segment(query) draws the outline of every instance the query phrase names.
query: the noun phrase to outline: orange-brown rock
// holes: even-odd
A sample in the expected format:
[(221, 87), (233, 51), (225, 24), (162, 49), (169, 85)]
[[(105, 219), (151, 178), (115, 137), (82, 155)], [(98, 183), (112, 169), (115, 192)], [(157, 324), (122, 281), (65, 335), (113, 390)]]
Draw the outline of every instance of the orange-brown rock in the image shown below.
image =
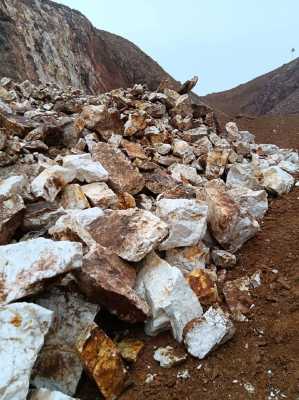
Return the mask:
[(139, 354), (143, 348), (144, 346), (144, 342), (131, 338), (126, 338), (121, 341), (117, 343), (117, 347), (123, 359), (129, 362), (136, 362)]
[(93, 146), (92, 151), (92, 156), (95, 161), (99, 161), (109, 174), (109, 181), (111, 188), (117, 192), (127, 192), (131, 194), (136, 194), (140, 192), (144, 186), (144, 179), (136, 167), (135, 169), (129, 159), (123, 154), (121, 150), (117, 149), (113, 146), (106, 143), (98, 143)]
[(88, 375), (94, 380), (105, 399), (110, 400), (114, 400), (122, 393), (125, 388), (126, 382), (126, 377), (127, 373), (119, 352), (113, 341), (94, 323), (88, 326), (87, 326), (78, 339), (76, 347), (84, 367)]
[(202, 304), (206, 305), (210, 305), (214, 303), (219, 301), (218, 291), (216, 283), (217, 279), (217, 275), (213, 271), (205, 269), (195, 269), (188, 275), (187, 279), (189, 284), (192, 289), (196, 294)]
[(136, 277), (136, 272), (134, 268), (107, 249), (99, 246), (93, 249), (84, 257), (82, 270), (76, 272), (76, 277), (80, 290), (92, 301), (100, 304), (122, 319), (133, 323), (145, 320), (149, 312), (148, 305), (135, 293), (134, 288)]
[(7, 199), (0, 199), (0, 245), (8, 244), (15, 232), (21, 224), (23, 219), (23, 216), (25, 208), (24, 203), (21, 196), (17, 195), (14, 195)]

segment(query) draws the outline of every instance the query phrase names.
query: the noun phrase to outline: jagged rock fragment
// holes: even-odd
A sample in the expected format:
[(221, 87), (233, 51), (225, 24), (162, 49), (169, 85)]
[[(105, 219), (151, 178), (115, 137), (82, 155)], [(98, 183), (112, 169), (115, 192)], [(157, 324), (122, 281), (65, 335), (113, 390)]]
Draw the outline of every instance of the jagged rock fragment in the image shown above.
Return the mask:
[(104, 214), (90, 224), (87, 228), (88, 231), (96, 242), (114, 252), (127, 261), (139, 261), (161, 242), (168, 233), (167, 225), (159, 218), (150, 212), (145, 210), (141, 210), (137, 208), (132, 208), (125, 210), (105, 210)]
[(83, 191), (81, 186), (77, 184), (70, 184), (66, 186), (65, 186), (61, 193), (60, 204), (64, 209), (82, 209), (82, 210), (90, 207), (87, 199)]
[(66, 185), (74, 180), (76, 176), (76, 171), (72, 169), (62, 167), (58, 165), (54, 165), (47, 168), (32, 181), (31, 186), (31, 191), (36, 198), (41, 197), (48, 201), (53, 202), (58, 194)]
[(182, 338), (183, 329), (189, 321), (202, 315), (202, 308), (195, 294), (186, 282), (182, 273), (178, 268), (170, 266), (167, 262), (160, 258), (153, 252), (145, 258), (142, 263), (143, 267), (138, 274), (135, 288), (138, 294), (147, 301), (151, 309), (151, 319), (146, 323), (145, 332), (150, 335), (155, 335), (161, 331), (167, 329), (171, 326), (173, 334), (176, 340), (180, 342)]
[(0, 271), (1, 281), (0, 304), (7, 304), (13, 301), (32, 294), (39, 292), (43, 287), (47, 286), (50, 279), (81, 267), (82, 265), (82, 251), (81, 244), (70, 242), (55, 242), (49, 239), (38, 238), (35, 239), (0, 247)]
[(47, 231), (61, 216), (65, 214), (65, 210), (58, 208), (58, 205), (54, 202), (39, 201), (39, 202), (32, 203), (27, 205), (24, 216), (22, 226), (23, 231), (40, 231), (42, 230)]
[(0, 365), (1, 369), (0, 380), (0, 388), (1, 400), (25, 400), (29, 389), (29, 382), (32, 368), (36, 360), (38, 354), (44, 343), (44, 338), (47, 333), (52, 322), (52, 311), (46, 309), (37, 305), (28, 303), (16, 303), (0, 307)]
[(182, 364), (187, 358), (187, 354), (181, 354), (177, 351), (171, 346), (167, 346), (165, 347), (160, 347), (156, 350), (155, 350), (153, 358), (158, 362), (162, 368), (170, 368), (177, 365)]
[(65, 394), (57, 391), (51, 391), (47, 389), (40, 389), (32, 391), (30, 398), (28, 399), (31, 400), (76, 400), (76, 399)]
[(174, 248), (166, 251), (166, 260), (169, 264), (178, 268), (184, 273), (189, 272), (196, 268), (204, 268), (209, 262), (209, 248), (201, 241), (195, 245), (187, 247), (178, 248)]
[(188, 183), (195, 185), (199, 185), (202, 183), (202, 179), (197, 173), (196, 169), (193, 167), (181, 164), (175, 163), (176, 164), (172, 164), (169, 168), (170, 173), (171, 171), (171, 176), (176, 180), (181, 182)]
[(206, 204), (195, 200), (183, 199), (162, 199), (157, 202), (156, 214), (169, 225), (169, 235), (160, 245), (160, 250), (167, 250), (178, 247), (182, 247), (195, 245), (202, 239), (206, 232), (207, 224), (207, 218), (208, 208)]
[(226, 268), (231, 268), (235, 266), (236, 262), (236, 256), (233, 254), (227, 251), (218, 249), (214, 249), (211, 253), (212, 258), (213, 262), (217, 267)]
[(260, 219), (264, 216), (268, 209), (268, 198), (267, 194), (265, 190), (252, 190), (245, 187), (238, 186), (240, 187), (235, 187), (227, 191), (228, 195), (239, 204), (242, 208), (246, 210), (256, 219)]
[(64, 156), (63, 161), (63, 166), (66, 168), (76, 172), (76, 179), (82, 182), (87, 182), (87, 183), (107, 181), (108, 179), (108, 173), (105, 169), (100, 162), (92, 161), (90, 153), (84, 153), (84, 154)]
[(94, 160), (100, 162), (107, 171), (109, 175), (109, 183), (112, 189), (118, 192), (127, 192), (131, 194), (136, 194), (140, 192), (144, 185), (144, 180), (142, 176), (136, 168), (134, 168), (130, 160), (125, 157), (121, 150), (117, 149), (112, 145), (105, 143), (94, 144), (92, 148), (92, 155)]
[(225, 167), (226, 166), (229, 154), (229, 150), (227, 149), (215, 149), (211, 151), (210, 150), (207, 156), (206, 167), (205, 175), (210, 179), (219, 177), (224, 173)]
[(117, 347), (123, 359), (129, 362), (136, 362), (139, 354), (140, 353), (144, 346), (144, 342), (131, 338), (126, 338), (117, 343)]
[(262, 171), (263, 177), (263, 185), (269, 192), (277, 194), (277, 195), (281, 195), (290, 191), (295, 182), (293, 177), (285, 171), (277, 166), (272, 166)]
[(81, 290), (92, 301), (101, 304), (115, 314), (121, 319), (131, 322), (144, 321), (149, 313), (148, 305), (141, 299), (134, 290), (136, 275), (135, 269), (110, 251), (103, 247), (97, 246), (84, 256), (82, 270), (75, 272), (76, 279)]
[(184, 331), (184, 342), (189, 353), (195, 357), (202, 359), (215, 348), (229, 340), (234, 334), (235, 330), (233, 324), (225, 313), (218, 307), (216, 308), (210, 307), (201, 318), (193, 319), (195, 320), (189, 322)]
[(78, 291), (76, 286), (72, 281), (69, 284), (57, 286), (39, 296), (35, 299), (35, 303), (45, 308), (53, 311), (53, 323), (45, 340), (44, 346), (39, 354), (37, 361), (34, 368), (32, 382), (36, 388), (45, 388), (53, 390), (59, 390), (69, 395), (74, 395), (83, 370), (81, 362), (76, 351), (76, 341), (82, 331), (88, 324), (92, 323), (99, 309), (98, 305), (88, 302)]
[(91, 324), (84, 329), (77, 342), (77, 349), (84, 367), (89, 376), (94, 380), (105, 399), (110, 400), (114, 400), (121, 394), (125, 387), (126, 383), (126, 377), (127, 373), (122, 361), (120, 354), (116, 346), (110, 338), (95, 324)]
[(188, 282), (191, 288), (197, 296), (201, 304), (210, 305), (219, 301), (218, 289), (216, 284), (217, 280), (217, 274), (211, 270), (205, 269), (195, 269), (189, 273), (187, 277)]
[(96, 207), (100, 207), (104, 209), (109, 208), (114, 208), (118, 202), (118, 198), (116, 194), (112, 191), (106, 183), (102, 182), (95, 182), (97, 183), (92, 183), (82, 186), (81, 188), (86, 196), (90, 202), (92, 206)]
[(28, 184), (28, 181), (26, 177), (22, 175), (18, 176), (14, 175), (4, 180), (0, 180), (0, 199), (3, 198), (7, 198), (13, 195), (17, 194), (21, 195), (26, 188)]

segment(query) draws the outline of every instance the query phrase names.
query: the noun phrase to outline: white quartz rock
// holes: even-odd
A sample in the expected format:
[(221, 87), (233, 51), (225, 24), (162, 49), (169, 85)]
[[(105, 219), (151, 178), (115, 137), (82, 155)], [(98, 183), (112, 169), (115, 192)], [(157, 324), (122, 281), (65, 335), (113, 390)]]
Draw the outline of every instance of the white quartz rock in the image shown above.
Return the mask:
[(231, 142), (233, 142), (240, 139), (240, 136), (238, 127), (236, 123), (234, 122), (230, 122), (226, 123), (225, 127), (227, 134), (228, 140)]
[(186, 141), (178, 139), (174, 139), (173, 142), (173, 154), (182, 158), (188, 162), (192, 161), (195, 157), (193, 151), (192, 146), (189, 145)]
[(183, 272), (190, 272), (196, 268), (204, 268), (209, 262), (209, 248), (201, 241), (195, 245), (186, 247), (178, 248), (171, 249), (166, 251), (166, 260), (169, 264), (178, 268)]
[(227, 194), (243, 208), (249, 212), (254, 218), (260, 219), (264, 216), (268, 209), (268, 198), (267, 194), (265, 190), (253, 190), (243, 187), (235, 187), (232, 189), (228, 190)]
[(206, 203), (191, 199), (162, 199), (157, 202), (156, 214), (169, 225), (169, 235), (160, 245), (160, 250), (166, 250), (179, 247), (191, 246), (198, 243), (205, 235), (207, 227), (207, 219), (208, 207)]
[(62, 167), (58, 165), (54, 165), (48, 167), (32, 181), (31, 186), (31, 191), (35, 197), (41, 197), (48, 201), (53, 202), (60, 191), (64, 187), (75, 179), (76, 175), (76, 171), (71, 169)]
[(54, 320), (55, 322), (50, 329), (49, 333), (45, 339), (45, 343), (39, 355), (34, 369), (32, 381), (35, 387), (61, 391), (69, 395), (73, 395), (76, 391), (77, 386), (83, 370), (83, 368), (75, 346), (78, 337), (84, 328), (93, 321), (99, 309), (98, 305), (88, 302), (78, 291), (73, 281), (68, 284), (52, 288), (40, 296), (34, 301), (39, 305), (53, 311)]
[(67, 214), (60, 217), (56, 222), (54, 226), (49, 229), (49, 234), (55, 238), (59, 240), (68, 240), (74, 235), (76, 236), (89, 247), (91, 247), (96, 244), (94, 240), (89, 233), (86, 228), (90, 224), (94, 221), (99, 217), (103, 215), (103, 209), (96, 207), (83, 210), (68, 210)]
[(160, 258), (153, 252), (142, 261), (143, 266), (138, 275), (135, 288), (138, 295), (148, 303), (151, 309), (152, 318), (146, 324), (145, 330), (147, 334), (154, 335), (171, 326), (173, 335), (177, 341), (181, 342), (184, 327), (189, 321), (202, 315), (202, 308), (197, 297), (185, 280), (183, 274), (178, 268), (170, 266), (166, 261)]
[(6, 198), (16, 194), (21, 194), (28, 184), (28, 181), (26, 177), (21, 175), (22, 176), (12, 176), (4, 180), (0, 180), (0, 198), (4, 197)]
[(263, 184), (265, 189), (276, 194), (281, 195), (290, 191), (294, 184), (294, 178), (284, 170), (277, 166), (272, 166), (262, 171), (263, 175)]
[(200, 185), (202, 182), (202, 178), (197, 173), (197, 172), (196, 168), (182, 164), (174, 163), (176, 164), (173, 164), (168, 168), (171, 173), (172, 177), (178, 181), (182, 182), (187, 181), (191, 184), (196, 185)]
[(52, 391), (42, 388), (44, 389), (40, 389), (32, 391), (31, 396), (29, 400), (76, 400), (76, 399), (58, 391)]
[(16, 303), (0, 307), (0, 365), (1, 369), (0, 380), (0, 396), (1, 400), (25, 400), (28, 392), (31, 370), (36, 360), (38, 354), (44, 343), (44, 337), (47, 333), (52, 322), (52, 311), (46, 309), (37, 305), (28, 303)]
[(177, 354), (177, 353), (174, 348), (170, 346), (165, 346), (167, 347), (160, 347), (156, 350), (155, 350), (153, 358), (158, 362), (162, 368), (170, 368), (173, 366), (180, 364), (186, 360), (187, 356), (187, 354)]
[(92, 183), (85, 185), (81, 187), (85, 195), (93, 206), (97, 206), (103, 208), (112, 208), (116, 206), (118, 199), (117, 195), (110, 189), (106, 183), (102, 182), (95, 182), (97, 183)]
[(218, 267), (226, 268), (230, 268), (234, 266), (235, 265), (237, 260), (235, 255), (227, 251), (218, 249), (213, 249), (211, 253), (212, 259), (214, 264)]
[(294, 163), (289, 161), (281, 161), (280, 163), (279, 161), (278, 167), (279, 167), (285, 171), (289, 173), (295, 173), (299, 172), (299, 162)]
[(243, 163), (241, 164), (235, 164), (231, 166), (227, 175), (226, 183), (230, 186), (239, 186), (246, 187), (252, 189), (262, 189), (262, 174), (259, 168), (252, 163)]
[(211, 351), (228, 340), (234, 335), (235, 329), (232, 323), (228, 317), (219, 307), (217, 308), (210, 307), (203, 316), (190, 322), (186, 328), (184, 334), (184, 342), (189, 353), (195, 357), (202, 359)]
[(57, 242), (48, 239), (39, 238), (14, 244), (0, 246), (0, 271), (1, 281), (0, 304), (7, 304), (13, 301), (38, 292), (47, 284), (48, 279), (82, 267), (82, 247), (80, 243), (70, 242), (65, 241)]
[(76, 179), (82, 182), (86, 181), (87, 183), (108, 181), (108, 173), (103, 166), (99, 162), (93, 161), (90, 154), (86, 152), (86, 154), (73, 155), (65, 156), (63, 159), (63, 165), (65, 168), (69, 168), (76, 172)]

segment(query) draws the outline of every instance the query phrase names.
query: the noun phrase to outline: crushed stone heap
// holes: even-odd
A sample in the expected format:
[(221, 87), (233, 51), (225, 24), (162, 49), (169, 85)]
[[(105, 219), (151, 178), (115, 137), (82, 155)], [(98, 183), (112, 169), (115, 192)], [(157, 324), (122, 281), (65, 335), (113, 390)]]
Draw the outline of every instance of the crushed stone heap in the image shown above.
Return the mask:
[[(198, 79), (187, 81), (177, 93), (163, 84), (153, 93), (140, 83), (129, 89), (119, 89), (96, 96), (71, 88), (62, 89), (51, 83), (37, 87), (27, 80), (19, 84), (2, 77), (0, 85), (0, 313), (3, 317), (0, 330), (0, 364), (3, 371), (13, 364), (14, 353), (25, 354), (29, 345), (35, 349), (27, 364), (17, 363), (0, 381), (1, 400), (7, 400), (23, 386), (18, 398), (25, 400), (31, 383), (34, 390), (31, 398), (74, 398), (83, 367), (106, 399), (114, 399), (126, 389), (129, 374), (127, 366), (136, 359), (144, 344), (131, 338), (111, 338), (97, 323), (97, 315), (104, 309), (130, 324), (144, 322), (146, 335), (156, 335), (165, 330), (170, 330), (175, 338), (190, 354), (201, 359), (232, 337), (235, 331), (233, 321), (245, 321), (253, 303), (250, 292), (262, 283), (259, 272), (230, 282), (225, 279), (225, 270), (235, 267), (238, 249), (261, 229), (261, 221), (268, 208), (268, 196), (279, 196), (290, 191), (295, 183), (293, 175), (299, 171), (299, 158), (296, 151), (269, 144), (255, 144), (254, 135), (246, 131), (240, 131), (234, 122), (228, 122), (221, 132), (212, 110), (203, 104), (194, 103), (189, 92)], [(170, 366), (185, 360), (186, 356), (175, 356), (170, 348), (158, 350), (160, 363)], [(29, 329), (32, 320), (38, 326)], [(13, 340), (17, 331), (18, 343)], [(55, 353), (50, 349), (54, 343)]]

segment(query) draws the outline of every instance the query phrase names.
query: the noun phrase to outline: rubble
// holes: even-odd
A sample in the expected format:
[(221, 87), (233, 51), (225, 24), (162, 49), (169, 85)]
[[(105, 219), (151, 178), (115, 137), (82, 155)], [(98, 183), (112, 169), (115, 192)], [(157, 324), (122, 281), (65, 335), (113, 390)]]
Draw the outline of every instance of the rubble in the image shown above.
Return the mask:
[(86, 371), (94, 380), (105, 399), (110, 400), (116, 399), (121, 394), (125, 387), (127, 372), (122, 361), (120, 354), (116, 346), (110, 338), (95, 324), (89, 324), (83, 331), (77, 341), (77, 350), (80, 356), (83, 365)]
[[(17, 85), (9, 78), (0, 79), (0, 219), (0, 310), (7, 304), (25, 297), (53, 311), (54, 320), (31, 376), (32, 383), (40, 389), (30, 395), (36, 398), (66, 399), (74, 395), (83, 366), (95, 381), (106, 399), (116, 398), (124, 389), (127, 374), (121, 357), (128, 362), (134, 363), (144, 344), (123, 332), (112, 340), (92, 322), (99, 306), (129, 324), (144, 323), (146, 335), (156, 335), (161, 331), (170, 329), (178, 342), (183, 342), (192, 355), (202, 358), (233, 335), (234, 328), (229, 318), (215, 303), (224, 302), (233, 319), (244, 320), (254, 305), (249, 291), (261, 284), (261, 272), (232, 281), (227, 280), (227, 270), (236, 266), (236, 253), (263, 225), (262, 220), (268, 208), (268, 200), (291, 190), (295, 182), (292, 175), (299, 171), (298, 152), (269, 144), (255, 144), (253, 134), (239, 130), (236, 123), (228, 122), (222, 132), (211, 109), (203, 104), (196, 104), (190, 91), (197, 80), (195, 76), (175, 91), (165, 81), (152, 93), (142, 83), (127, 89), (117, 89), (105, 94), (88, 95), (77, 89), (59, 88), (53, 83), (36, 86), (28, 80)], [(38, 351), (34, 351), (24, 374), (19, 396), (8, 393), (4, 400), (27, 398), (30, 372)], [(19, 356), (17, 363), (25, 357), (19, 351), (19, 342), (10, 342), (10, 357)], [(190, 376), (186, 369), (177, 374), (178, 379), (186, 379)], [(167, 358), (160, 348), (156, 356), (164, 362)], [(11, 385), (4, 390), (18, 390), (16, 381)], [(151, 382), (156, 374), (149, 374), (145, 382)], [(202, 304), (206, 308), (213, 304), (203, 316)], [(74, 351), (75, 346), (78, 350), (81, 361)], [(23, 307), (21, 302), (10, 307)], [(0, 349), (5, 348), (0, 337)], [(217, 292), (223, 288), (221, 299)], [(43, 335), (39, 335), (38, 348)]]
[(45, 340), (45, 342), (34, 367), (32, 382), (36, 388), (46, 388), (52, 390), (58, 390), (71, 396), (75, 394), (77, 386), (83, 370), (81, 363), (76, 351), (76, 341), (82, 331), (88, 324), (92, 323), (96, 315), (99, 310), (99, 306), (86, 301), (83, 296), (79, 293), (75, 284), (71, 282), (53, 288), (36, 298), (35, 303), (47, 309), (53, 311), (53, 323)]
[(178, 365), (184, 362), (187, 358), (187, 354), (179, 354), (173, 347), (169, 346), (168, 346), (164, 348), (161, 347), (156, 350), (155, 350), (153, 358), (159, 363), (162, 368), (170, 368), (174, 366)]
[(160, 250), (167, 250), (178, 247), (192, 246), (198, 243), (204, 236), (206, 232), (208, 207), (206, 204), (194, 200), (184, 199), (162, 199), (157, 202), (156, 214), (169, 225), (169, 235), (159, 246)]
[(0, 363), (1, 367), (0, 386), (1, 399), (6, 400), (22, 400), (26, 399), (29, 388), (29, 383), (31, 371), (38, 354), (42, 347), (44, 342), (44, 338), (48, 331), (52, 322), (53, 312), (37, 305), (28, 303), (15, 303), (0, 307)]
[(216, 308), (210, 307), (204, 314), (202, 318), (194, 319), (185, 327), (184, 334), (184, 342), (189, 353), (195, 357), (202, 359), (215, 348), (229, 340), (234, 335), (235, 329), (232, 323), (226, 314), (218, 307)]
[(14, 244), (0, 246), (0, 275), (2, 280), (1, 285), (0, 300), (0, 304), (7, 304), (13, 301), (38, 292), (48, 285), (50, 279), (81, 267), (82, 265), (82, 251), (81, 244), (72, 242), (60, 241), (62, 242), (55, 242), (49, 239), (39, 238)]

